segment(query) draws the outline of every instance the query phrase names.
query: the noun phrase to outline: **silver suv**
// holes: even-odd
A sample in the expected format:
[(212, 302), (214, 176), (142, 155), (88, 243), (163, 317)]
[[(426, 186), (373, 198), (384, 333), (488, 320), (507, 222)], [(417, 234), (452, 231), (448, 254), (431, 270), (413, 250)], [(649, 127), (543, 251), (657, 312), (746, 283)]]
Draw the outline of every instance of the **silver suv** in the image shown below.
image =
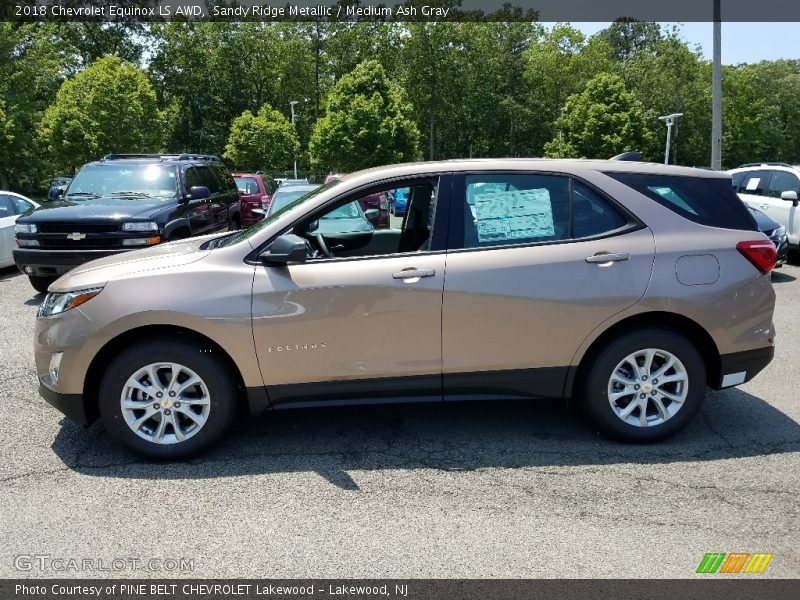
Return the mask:
[[(775, 246), (758, 230), (750, 213), (733, 192), (729, 175), (709, 171), (630, 162), (557, 160), (464, 160), (389, 166), (355, 173), (321, 186), (244, 231), (185, 240), (98, 260), (78, 267), (56, 281), (39, 309), (34, 348), (43, 398), (82, 424), (99, 418), (118, 440), (140, 453), (157, 458), (179, 458), (203, 450), (222, 435), (240, 407), (254, 416), (268, 409), (372, 402), (528, 398), (576, 398), (604, 433), (623, 440), (655, 441), (680, 431), (698, 411), (707, 386), (717, 389), (747, 382), (772, 360), (774, 292), (768, 275), (775, 262)], [(380, 230), (344, 214), (364, 196), (409, 189), (407, 213)]]

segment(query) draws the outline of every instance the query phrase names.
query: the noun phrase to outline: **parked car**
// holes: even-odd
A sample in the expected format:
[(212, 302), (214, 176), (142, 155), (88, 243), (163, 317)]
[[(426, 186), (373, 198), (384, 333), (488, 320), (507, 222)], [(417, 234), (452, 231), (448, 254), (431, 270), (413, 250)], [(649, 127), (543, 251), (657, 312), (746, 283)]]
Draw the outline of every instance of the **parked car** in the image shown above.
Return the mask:
[[(355, 173), (315, 189), (294, 202), (274, 209), (268, 217), (247, 230), (153, 247), (84, 264), (54, 283), (39, 310), (35, 335), (36, 369), (44, 399), (83, 424), (100, 418), (111, 435), (140, 454), (163, 459), (180, 458), (204, 450), (225, 432), (241, 404), (253, 415), (268, 409), (370, 402), (574, 397), (604, 434), (630, 441), (658, 441), (683, 429), (699, 411), (707, 386), (718, 390), (749, 381), (773, 359), (775, 294), (768, 274), (776, 262), (775, 246), (762, 234), (725, 174), (681, 167), (613, 161), (465, 160), (392, 166)], [(375, 193), (402, 187), (411, 190), (402, 228), (325, 232), (322, 224), (367, 191)]]
[(248, 227), (261, 220), (262, 216), (257, 213), (252, 213), (253, 209), (260, 209), (267, 211), (271, 202), (272, 197), (278, 187), (274, 180), (268, 175), (259, 173), (232, 173), (239, 192), (241, 204), (241, 218), (243, 227)]
[(788, 238), (785, 227), (761, 211), (748, 206), (748, 207), (756, 222), (758, 230), (766, 235), (772, 241), (776, 248), (777, 257), (776, 262), (776, 268), (779, 268), (787, 262), (789, 245), (788, 244)]
[(230, 173), (218, 158), (205, 155), (126, 155), (111, 155), (83, 166), (69, 185), (62, 200), (49, 203), (20, 218), (15, 226), (18, 247), (13, 252), (15, 262), (37, 291), (44, 292), (57, 278), (76, 266), (94, 259), (182, 238), (240, 228), (241, 219), (238, 190)]
[(406, 211), (409, 191), (410, 190), (403, 188), (392, 191), (394, 192), (390, 196), (390, 203), (389, 212), (395, 216), (404, 216)]
[(19, 194), (12, 192), (0, 190), (0, 267), (7, 267), (14, 264), (14, 260), (12, 252), (15, 246), (14, 227), (16, 222), (19, 217), (39, 207), (39, 204), (28, 198)]
[(47, 194), (47, 199), (52, 202), (62, 196), (72, 179), (71, 177), (63, 176), (58, 177), (54, 177), (49, 184)]
[(266, 213), (271, 214), (277, 212), (286, 206), (320, 187), (318, 184), (311, 184), (301, 185), (286, 186), (286, 185), (280, 187), (273, 196), (269, 209)]
[(732, 176), (732, 186), (741, 199), (751, 207), (762, 211), (786, 228), (789, 248), (795, 250), (800, 249), (800, 211), (798, 199), (800, 195), (800, 165), (791, 165), (784, 163), (768, 162), (770, 163), (749, 163), (727, 172)]
[(294, 179), (288, 178), (290, 179), (284, 179), (282, 183), (280, 187), (301, 186), (309, 185), (309, 182), (307, 178), (300, 178)]

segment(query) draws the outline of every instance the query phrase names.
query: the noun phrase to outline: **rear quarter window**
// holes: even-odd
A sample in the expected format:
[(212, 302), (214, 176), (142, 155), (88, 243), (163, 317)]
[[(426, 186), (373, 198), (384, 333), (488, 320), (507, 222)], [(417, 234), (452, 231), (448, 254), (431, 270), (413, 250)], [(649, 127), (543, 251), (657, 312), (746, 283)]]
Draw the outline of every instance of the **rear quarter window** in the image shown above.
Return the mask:
[(755, 221), (744, 204), (735, 193), (729, 179), (714, 177), (693, 177), (639, 173), (606, 173), (606, 174), (687, 219), (703, 225), (728, 229), (757, 230)]

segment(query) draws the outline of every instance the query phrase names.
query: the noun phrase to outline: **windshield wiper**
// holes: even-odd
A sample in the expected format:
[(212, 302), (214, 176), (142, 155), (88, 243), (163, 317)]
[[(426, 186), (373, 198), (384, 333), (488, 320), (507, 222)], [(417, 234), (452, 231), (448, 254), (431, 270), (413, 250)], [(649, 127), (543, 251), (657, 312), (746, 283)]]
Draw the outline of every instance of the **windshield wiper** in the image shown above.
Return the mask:
[(66, 197), (80, 196), (81, 197), (90, 197), (97, 198), (101, 197), (101, 195), (96, 193), (88, 192), (73, 192), (68, 194), (67, 193)]

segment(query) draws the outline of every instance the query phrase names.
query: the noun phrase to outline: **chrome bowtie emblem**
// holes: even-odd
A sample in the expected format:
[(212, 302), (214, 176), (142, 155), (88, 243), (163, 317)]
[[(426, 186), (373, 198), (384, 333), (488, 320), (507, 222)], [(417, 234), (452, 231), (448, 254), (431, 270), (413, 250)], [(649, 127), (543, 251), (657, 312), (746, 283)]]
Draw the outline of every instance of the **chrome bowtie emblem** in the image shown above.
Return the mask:
[(86, 234), (75, 232), (67, 235), (66, 238), (70, 240), (77, 241), (81, 240), (86, 238)]

